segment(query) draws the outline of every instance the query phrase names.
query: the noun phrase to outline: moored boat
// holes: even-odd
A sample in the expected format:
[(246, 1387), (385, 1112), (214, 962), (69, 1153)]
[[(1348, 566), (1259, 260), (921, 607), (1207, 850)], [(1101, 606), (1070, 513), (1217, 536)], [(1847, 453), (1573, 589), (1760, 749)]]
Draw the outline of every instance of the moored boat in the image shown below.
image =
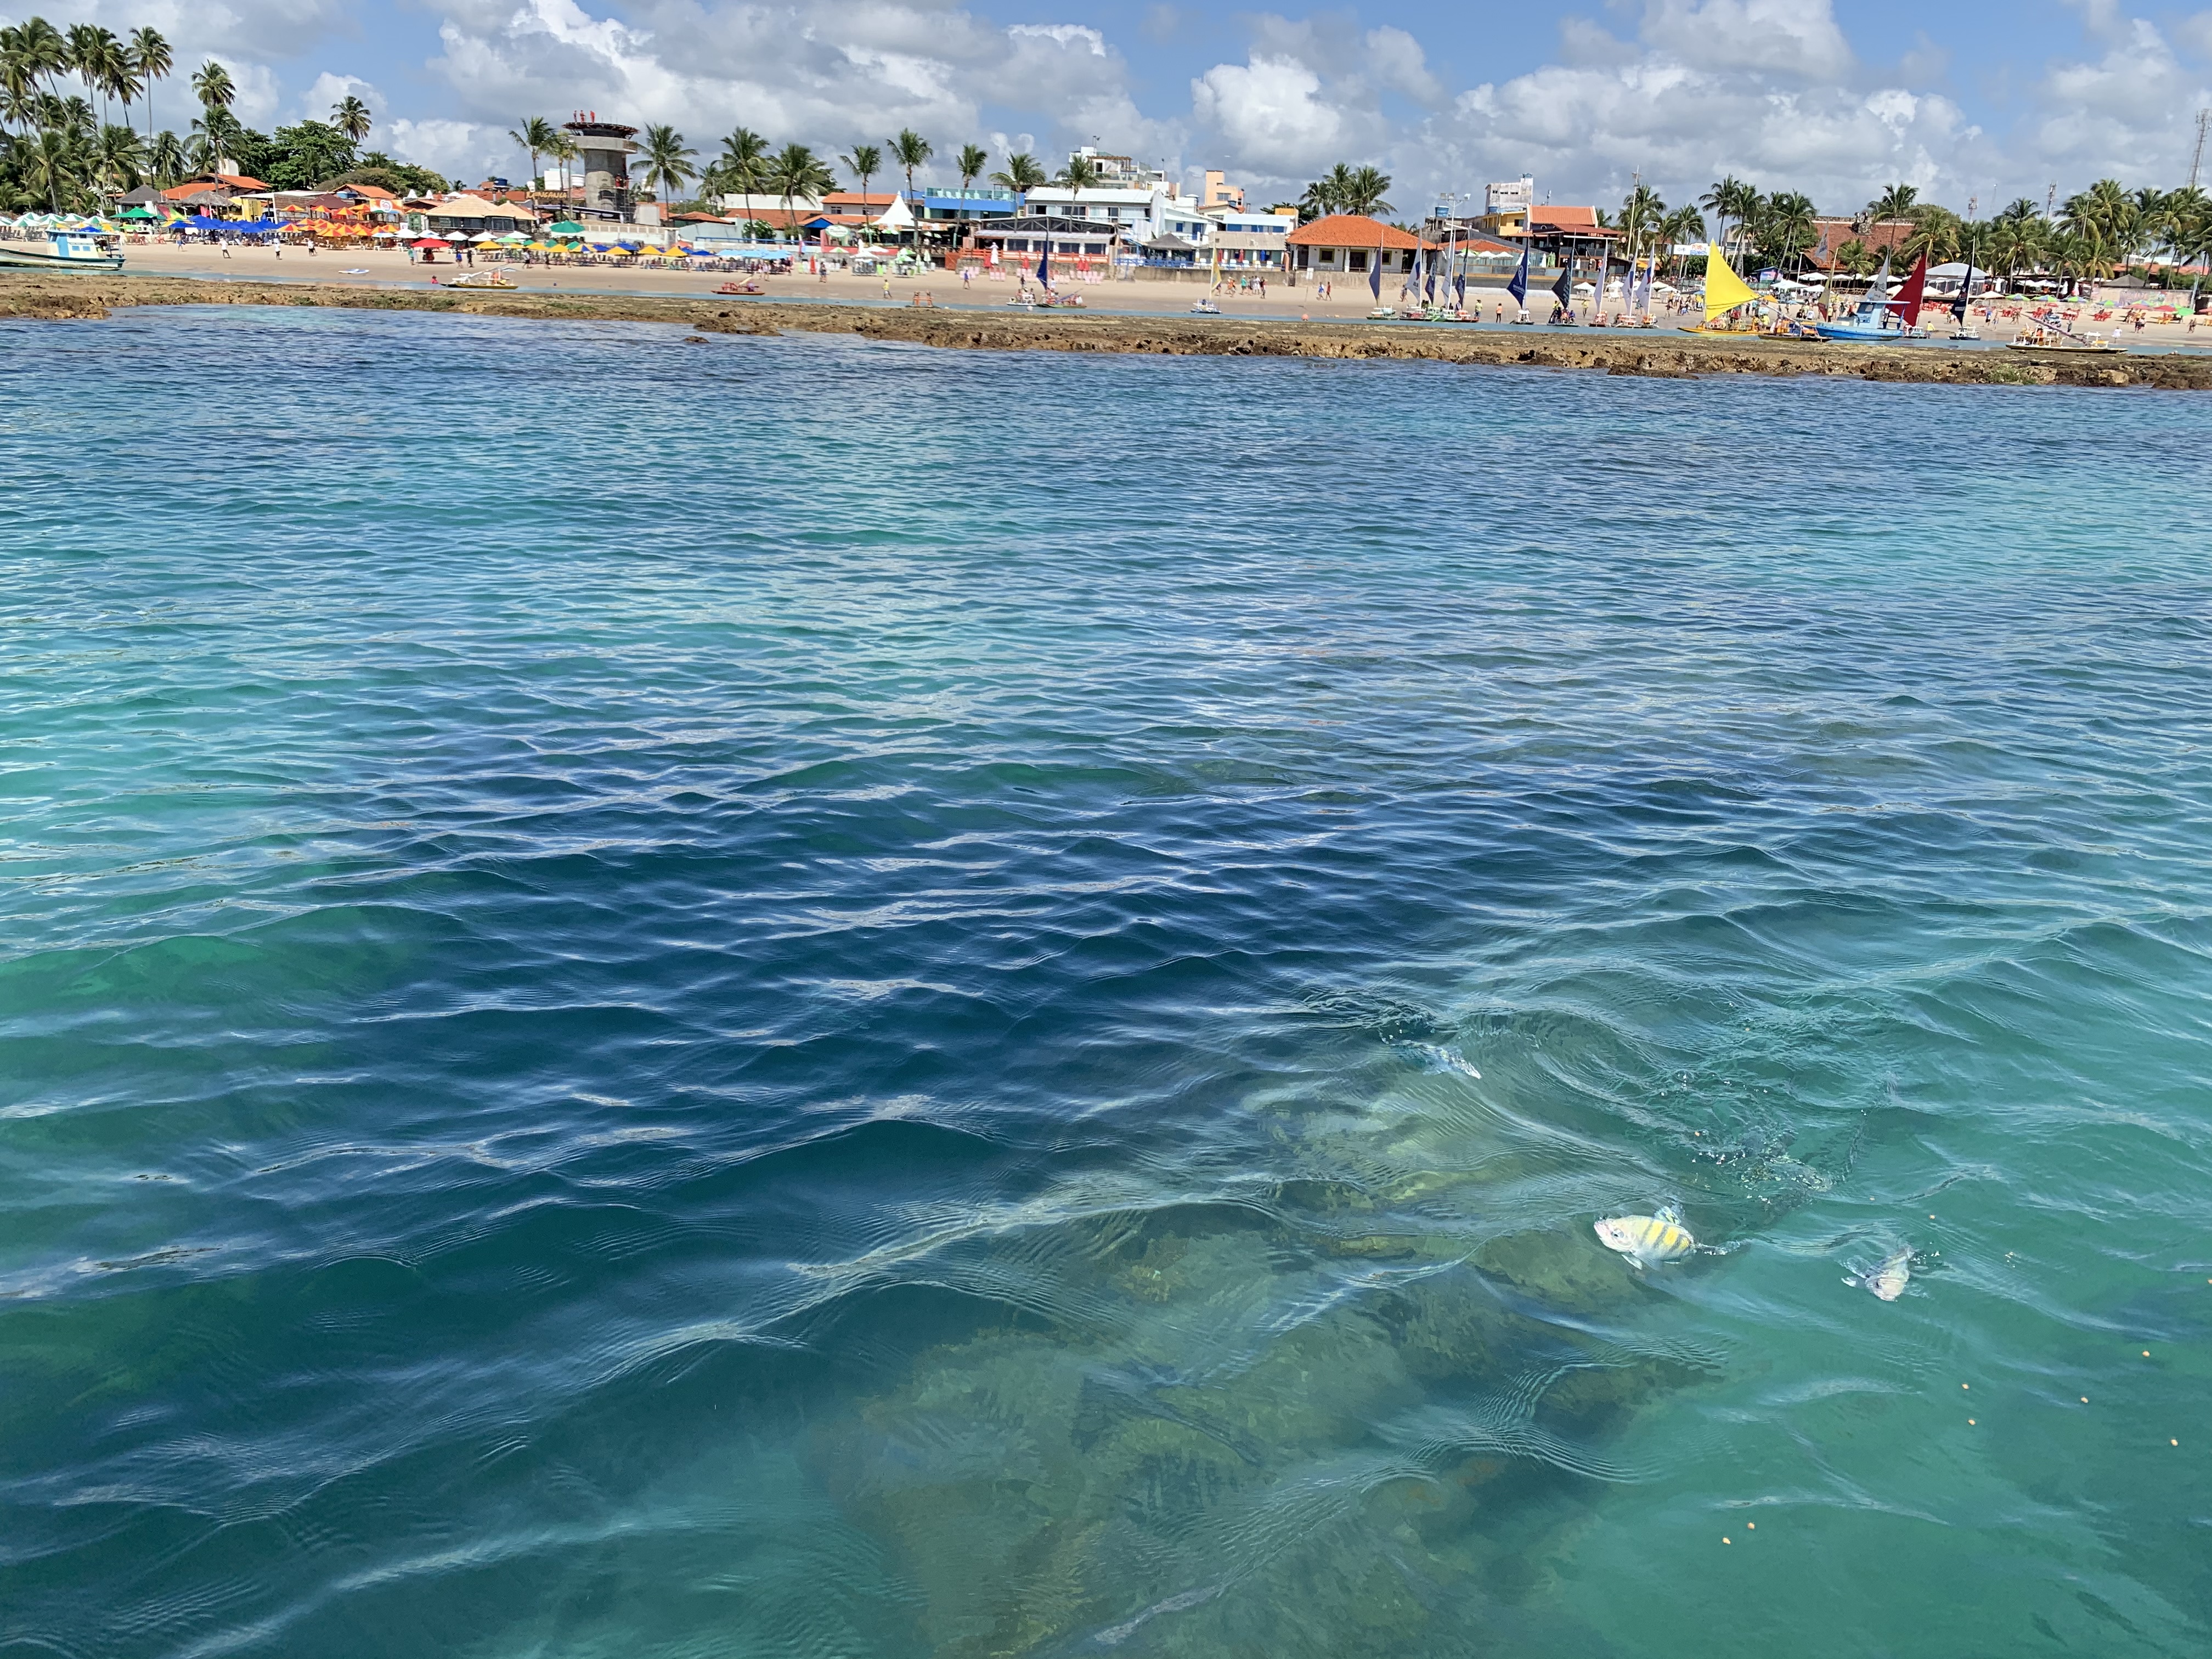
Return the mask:
[(2008, 349), (2022, 351), (2074, 355), (2119, 355), (2123, 349), (2112, 343), (2073, 331), (2059, 323), (2045, 320), (2007, 343)]
[(1815, 328), (1820, 338), (1839, 343), (1893, 343), (1928, 337), (1918, 324), (1924, 297), (1928, 261), (1923, 254), (1895, 297), (1888, 294), (1889, 265), (1887, 255), (1867, 296), (1849, 319), (1819, 323)]
[(123, 269), (124, 256), (112, 240), (90, 229), (56, 228), (20, 222), (14, 225), (0, 224), (0, 267), (53, 270), (114, 271)]
[(444, 285), (452, 288), (471, 289), (494, 289), (514, 290), (520, 287), (511, 277), (501, 272), (491, 270), (469, 272), (455, 277)]

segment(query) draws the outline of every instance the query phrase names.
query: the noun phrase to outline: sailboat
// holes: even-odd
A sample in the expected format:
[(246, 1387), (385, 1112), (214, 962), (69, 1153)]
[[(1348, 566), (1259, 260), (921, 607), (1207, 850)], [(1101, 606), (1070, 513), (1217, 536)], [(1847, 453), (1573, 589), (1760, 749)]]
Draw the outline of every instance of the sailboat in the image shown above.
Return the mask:
[(1815, 330), (1821, 339), (1863, 343), (1897, 343), (1926, 337), (1917, 326), (1924, 295), (1928, 262), (1925, 253), (1917, 260), (1902, 288), (1893, 296), (1889, 294), (1890, 261), (1887, 253), (1869, 293), (1849, 320), (1818, 324)]
[(1737, 333), (1744, 331), (1715, 327), (1717, 319), (1758, 297), (1735, 271), (1716, 242), (1708, 244), (1705, 280), (1704, 322), (1700, 327), (1683, 331), (1694, 333)]

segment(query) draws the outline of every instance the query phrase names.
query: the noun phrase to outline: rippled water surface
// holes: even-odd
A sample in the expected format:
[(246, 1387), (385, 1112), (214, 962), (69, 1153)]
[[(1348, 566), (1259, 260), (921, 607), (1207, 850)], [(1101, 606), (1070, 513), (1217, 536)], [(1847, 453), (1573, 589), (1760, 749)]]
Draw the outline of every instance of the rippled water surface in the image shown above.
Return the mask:
[[(0, 1652), (11, 1656), (1187, 1656), (1698, 1659), (2205, 1653), (2212, 1630), (2212, 1154), (2208, 1154), (2212, 404), (2183, 396), (1609, 379), (1420, 367), (1004, 356), (418, 316), (235, 309), (5, 329), (0, 421), (9, 528), (0, 559)], [(1599, 1244), (1593, 1221), (1673, 1202), (1711, 1253), (1641, 1272)], [(1889, 1304), (1843, 1281), (1905, 1247), (1913, 1278)]]

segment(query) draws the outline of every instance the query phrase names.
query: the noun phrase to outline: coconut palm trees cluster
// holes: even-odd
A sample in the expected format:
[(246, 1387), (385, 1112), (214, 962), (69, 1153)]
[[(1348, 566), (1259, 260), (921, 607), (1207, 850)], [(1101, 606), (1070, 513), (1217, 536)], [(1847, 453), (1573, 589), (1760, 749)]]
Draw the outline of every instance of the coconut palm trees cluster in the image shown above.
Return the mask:
[[(162, 34), (149, 27), (136, 30), (127, 40), (97, 25), (74, 24), (65, 31), (36, 15), (0, 29), (0, 204), (15, 209), (83, 207), (100, 189), (127, 189), (140, 180), (157, 143), (153, 133), (153, 86), (173, 69), (173, 52)], [(143, 139), (137, 130), (133, 105), (144, 98), (148, 128)]]
[(1308, 221), (1334, 214), (1373, 216), (1391, 214), (1395, 210), (1385, 198), (1392, 184), (1391, 177), (1371, 166), (1353, 167), (1340, 161), (1324, 176), (1308, 185), (1299, 203), (1301, 218)]
[(329, 122), (306, 120), (268, 137), (246, 128), (235, 114), (237, 84), (224, 64), (210, 59), (187, 77), (198, 112), (184, 136), (155, 127), (155, 92), (177, 69), (172, 47), (157, 28), (142, 26), (123, 38), (98, 25), (77, 24), (63, 30), (39, 15), (0, 29), (0, 209), (93, 211), (143, 183), (168, 185), (195, 172), (242, 171), (282, 188), (303, 188), (335, 179), (368, 165), (420, 189), (419, 171), (358, 149), (374, 124), (373, 113), (361, 99), (349, 94), (333, 106)]
[[(1907, 263), (1925, 255), (1933, 264), (1965, 259), (2006, 278), (2038, 271), (2071, 283), (2102, 278), (2147, 258), (2162, 257), (2177, 264), (2202, 264), (2212, 257), (2212, 198), (2193, 185), (2164, 192), (2149, 187), (2132, 191), (2108, 178), (2067, 198), (2054, 216), (2030, 198), (2017, 198), (1986, 219), (1972, 220), (1936, 203), (1923, 201), (1916, 186), (1893, 183), (1851, 216), (1856, 234), (1834, 251), (1837, 266), (1856, 275), (1871, 271), (1882, 256), (1867, 240), (1875, 224), (1909, 227), (1905, 234), (1884, 239), (1893, 258)], [(1702, 204), (1720, 216), (1723, 244), (1780, 268), (1796, 266), (1818, 242), (1810, 204), (1802, 197), (1780, 193), (1766, 197), (1741, 181), (1729, 177), (1714, 185)]]
[[(719, 151), (704, 160), (672, 125), (647, 125), (637, 145), (638, 177), (659, 201), (678, 203), (688, 190), (704, 199), (729, 195), (780, 198), (788, 225), (795, 202), (817, 200), (839, 184), (830, 161), (795, 141), (775, 149), (762, 134), (741, 125), (720, 141)], [(878, 144), (859, 142), (835, 158), (866, 195), (871, 181), (887, 173), (902, 173), (910, 197), (916, 173), (936, 156), (932, 141), (908, 127)], [(562, 187), (568, 186), (564, 166), (577, 154), (573, 138), (549, 121), (533, 117), (521, 122), (507, 137), (530, 157), (532, 178), (538, 177), (541, 156), (563, 163)], [(1010, 155), (1006, 168), (988, 174), (993, 184), (1021, 193), (1054, 180), (1032, 155)], [(990, 152), (970, 143), (962, 147), (952, 163), (964, 191), (990, 167)], [(1076, 155), (1056, 179), (1079, 191), (1100, 181), (1097, 163)]]

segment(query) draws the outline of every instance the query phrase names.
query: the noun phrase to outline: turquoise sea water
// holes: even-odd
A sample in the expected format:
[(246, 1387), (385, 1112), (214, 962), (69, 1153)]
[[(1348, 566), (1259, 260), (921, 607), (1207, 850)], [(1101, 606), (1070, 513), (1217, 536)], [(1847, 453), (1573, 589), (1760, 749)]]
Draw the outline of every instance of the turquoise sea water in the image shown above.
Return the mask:
[[(2212, 1152), (2207, 1150), (2212, 876), (2211, 403), (2179, 396), (1618, 379), (1424, 367), (1007, 356), (427, 317), (226, 309), (1, 330), (0, 448), (10, 488), (0, 580), (0, 1655), (76, 1656), (1768, 1656), (2202, 1655), (2212, 1639)], [(1640, 1273), (1598, 1243), (1592, 1222), (1673, 1201), (1714, 1253)], [(1894, 1304), (1842, 1282), (1899, 1245), (1918, 1254)]]

